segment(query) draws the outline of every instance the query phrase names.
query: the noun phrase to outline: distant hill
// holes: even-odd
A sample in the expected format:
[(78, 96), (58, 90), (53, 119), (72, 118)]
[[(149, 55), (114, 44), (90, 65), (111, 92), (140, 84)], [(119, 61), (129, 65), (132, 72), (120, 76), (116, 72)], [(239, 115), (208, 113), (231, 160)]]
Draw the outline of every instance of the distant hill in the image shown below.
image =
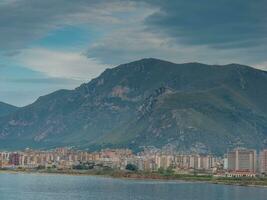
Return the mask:
[(0, 117), (7, 115), (15, 111), (16, 109), (17, 111), (17, 107), (11, 105), (1, 102), (0, 103)]
[(73, 90), (60, 90), (48, 95), (40, 97), (37, 101), (30, 105), (19, 109), (14, 113), (0, 118), (0, 148), (11, 148), (15, 149), (28, 147), (39, 148), (50, 148), (58, 146), (74, 146), (78, 148), (88, 148), (92, 150), (107, 147), (127, 147), (137, 150), (142, 146), (152, 145), (158, 147), (171, 145), (180, 150), (189, 151), (213, 152), (221, 154), (230, 148), (240, 145), (255, 148), (260, 148), (264, 146), (267, 140), (267, 72), (255, 69), (247, 66), (232, 64), (222, 66), (193, 63), (177, 64), (156, 59), (144, 59), (105, 70), (99, 77)]

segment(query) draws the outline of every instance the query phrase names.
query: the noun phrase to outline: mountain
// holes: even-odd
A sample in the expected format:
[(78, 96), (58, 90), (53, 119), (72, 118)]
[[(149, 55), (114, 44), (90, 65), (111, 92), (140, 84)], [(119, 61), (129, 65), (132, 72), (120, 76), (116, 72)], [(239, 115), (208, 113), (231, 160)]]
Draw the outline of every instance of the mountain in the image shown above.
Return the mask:
[(170, 145), (184, 151), (206, 151), (222, 154), (229, 148), (240, 146), (259, 148), (263, 147), (267, 141), (267, 72), (255, 69), (247, 66), (232, 64), (222, 66), (193, 63), (177, 64), (155, 59), (144, 59), (105, 70), (99, 77), (73, 90), (60, 90), (48, 95), (40, 97), (37, 101), (32, 104), (22, 108), (11, 114), (0, 118), (0, 149), (9, 148), (16, 149), (28, 147), (37, 148), (52, 148), (58, 146), (72, 146), (93, 150), (108, 147), (127, 147), (137, 150), (142, 146), (154, 146), (159, 147)]
[(17, 111), (17, 107), (11, 105), (1, 102), (0, 103), (0, 117), (7, 115), (15, 111), (16, 109)]

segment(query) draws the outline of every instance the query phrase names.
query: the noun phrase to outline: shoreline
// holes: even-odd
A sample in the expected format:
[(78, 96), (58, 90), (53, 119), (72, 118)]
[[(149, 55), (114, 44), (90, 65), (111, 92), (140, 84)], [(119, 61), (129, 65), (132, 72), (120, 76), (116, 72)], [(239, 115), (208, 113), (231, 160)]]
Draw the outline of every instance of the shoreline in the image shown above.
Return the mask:
[(237, 179), (233, 178), (216, 177), (205, 175), (197, 176), (199, 175), (180, 174), (164, 175), (157, 173), (142, 173), (138, 172), (116, 171), (100, 171), (102, 170), (97, 171), (67, 170), (55, 170), (51, 171), (47, 170), (4, 170), (0, 169), (0, 174), (28, 174), (51, 175), (59, 175), (82, 176), (90, 176), (108, 178), (120, 179), (131, 180), (157, 181), (179, 181), (190, 182), (194, 183), (194, 182), (214, 184), (227, 185), (239, 186), (252, 187), (258, 187), (267, 188), (267, 178), (241, 178)]

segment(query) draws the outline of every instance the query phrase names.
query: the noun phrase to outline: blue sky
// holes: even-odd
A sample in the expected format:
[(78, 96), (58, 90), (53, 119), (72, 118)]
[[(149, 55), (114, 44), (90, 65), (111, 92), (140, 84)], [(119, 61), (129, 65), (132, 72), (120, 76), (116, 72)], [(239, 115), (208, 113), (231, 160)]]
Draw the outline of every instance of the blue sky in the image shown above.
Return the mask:
[(188, 0), (80, 0), (73, 1), (69, 0), (1, 0), (0, 8), (0, 101), (20, 106), (26, 105), (36, 100), (39, 96), (44, 95), (58, 89), (73, 89), (83, 82), (87, 82), (101, 73), (108, 67), (113, 67), (117, 65), (146, 57), (154, 57), (179, 63), (186, 62), (201, 62), (209, 64), (216, 64), (239, 63), (249, 65), (260, 69), (267, 70), (267, 0), (252, 1), (248, 0), (202, 0), (198, 1)]

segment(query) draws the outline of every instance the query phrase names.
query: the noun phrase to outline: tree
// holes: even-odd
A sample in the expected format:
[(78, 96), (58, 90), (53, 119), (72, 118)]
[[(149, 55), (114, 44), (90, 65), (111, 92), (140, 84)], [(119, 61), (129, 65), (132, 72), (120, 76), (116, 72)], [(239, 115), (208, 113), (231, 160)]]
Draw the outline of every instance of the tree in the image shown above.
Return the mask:
[(172, 167), (169, 167), (167, 168), (165, 173), (168, 175), (170, 175), (174, 174), (174, 171)]
[(132, 164), (127, 164), (125, 169), (131, 171), (138, 171), (138, 167), (136, 165)]
[(161, 167), (159, 168), (158, 169), (158, 173), (163, 174), (165, 170), (163, 169), (165, 168)]

